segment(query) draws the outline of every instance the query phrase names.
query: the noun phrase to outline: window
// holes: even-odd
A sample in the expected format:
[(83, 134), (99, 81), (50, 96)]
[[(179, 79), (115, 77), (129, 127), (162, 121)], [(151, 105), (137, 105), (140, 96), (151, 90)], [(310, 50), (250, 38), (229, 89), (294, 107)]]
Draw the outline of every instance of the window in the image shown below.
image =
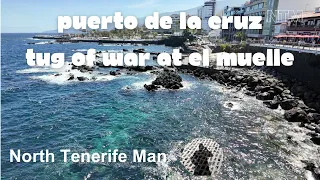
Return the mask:
[(316, 25), (318, 27), (320, 27), (320, 19), (318, 19)]

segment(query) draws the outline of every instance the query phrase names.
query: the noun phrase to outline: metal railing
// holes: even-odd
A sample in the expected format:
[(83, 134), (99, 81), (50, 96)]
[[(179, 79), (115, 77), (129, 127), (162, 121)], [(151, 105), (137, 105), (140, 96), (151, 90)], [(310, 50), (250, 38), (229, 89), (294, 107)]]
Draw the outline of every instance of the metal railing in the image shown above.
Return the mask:
[(217, 41), (210, 40), (211, 45), (216, 46), (218, 46), (224, 44), (235, 45), (244, 44), (252, 46), (257, 46), (270, 48), (274, 48), (288, 50), (300, 52), (311, 53), (320, 55), (320, 44), (308, 43), (304, 42), (276, 41), (255, 40), (253, 40), (240, 42), (238, 41), (228, 42), (221, 40), (215, 40)]
[(309, 43), (301, 42), (291, 42), (273, 41), (251, 41), (249, 44), (253, 46), (260, 46), (274, 48), (289, 50), (301, 52), (312, 53), (316, 54), (320, 54), (320, 44)]

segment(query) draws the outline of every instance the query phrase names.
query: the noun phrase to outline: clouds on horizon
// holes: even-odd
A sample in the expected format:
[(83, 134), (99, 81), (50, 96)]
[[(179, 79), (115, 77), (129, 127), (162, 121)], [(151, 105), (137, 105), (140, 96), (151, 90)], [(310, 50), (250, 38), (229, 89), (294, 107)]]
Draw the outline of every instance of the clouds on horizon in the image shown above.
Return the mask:
[(137, 3), (128, 6), (128, 8), (133, 8), (137, 9), (141, 8), (152, 7), (158, 6), (161, 4), (158, 4), (158, 0), (144, 0), (144, 1), (138, 4), (135, 4)]

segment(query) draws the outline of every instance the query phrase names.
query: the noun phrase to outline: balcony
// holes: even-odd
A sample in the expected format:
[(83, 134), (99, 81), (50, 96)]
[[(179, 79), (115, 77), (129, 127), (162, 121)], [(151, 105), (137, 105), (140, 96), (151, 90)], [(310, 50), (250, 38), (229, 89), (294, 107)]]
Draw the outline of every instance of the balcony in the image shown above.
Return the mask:
[(291, 26), (287, 27), (287, 30), (290, 31), (320, 31), (320, 26)]

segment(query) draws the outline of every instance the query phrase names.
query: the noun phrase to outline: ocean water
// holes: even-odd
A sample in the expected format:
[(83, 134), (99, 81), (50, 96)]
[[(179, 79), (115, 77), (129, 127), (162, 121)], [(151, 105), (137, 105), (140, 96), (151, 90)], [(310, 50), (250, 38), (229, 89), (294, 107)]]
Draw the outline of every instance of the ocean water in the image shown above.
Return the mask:
[[(99, 80), (86, 82), (68, 82), (62, 77), (55, 77), (52, 69), (27, 67), (25, 58), (26, 48), (33, 48), (35, 52), (64, 52), (68, 58), (76, 51), (84, 51), (90, 48), (94, 48), (98, 50), (118, 51), (124, 48), (131, 50), (138, 48), (144, 48), (148, 51), (161, 52), (171, 52), (173, 48), (161, 46), (106, 45), (102, 46), (95, 43), (61, 44), (47, 44), (45, 40), (31, 40), (32, 34), (2, 34), (1, 57), (2, 70), (1, 75), (1, 139), (2, 179), (83, 179), (88, 176), (92, 179), (192, 179), (179, 160), (180, 152), (184, 145), (193, 139), (201, 137), (211, 138), (218, 142), (223, 150), (225, 158), (220, 173), (215, 179), (299, 179), (304, 176), (300, 159), (315, 158), (317, 148), (308, 142), (302, 142), (305, 132), (295, 124), (289, 124), (282, 119), (282, 112), (269, 110), (263, 106), (261, 102), (249, 97), (244, 96), (241, 92), (233, 92), (214, 82), (200, 80), (188, 75), (182, 75), (184, 82), (185, 88), (177, 91), (161, 90), (157, 92), (148, 92), (142, 87), (146, 83), (151, 81), (156, 77), (149, 73), (141, 73), (134, 75), (124, 75), (115, 78), (106, 75), (112, 68), (99, 69), (100, 74), (95, 74)], [(117, 149), (130, 155), (133, 149), (145, 149), (149, 152), (159, 152), (168, 154), (168, 163), (134, 163), (130, 161), (123, 163), (90, 163), (82, 164), (64, 163), (60, 149), (70, 149), (74, 152), (105, 152), (109, 149)], [(20, 149), (24, 152), (36, 152), (47, 149), (55, 153), (56, 163), (9, 163), (9, 149)], [(231, 109), (225, 105), (230, 101), (236, 105)], [(293, 137), (293, 143), (287, 140), (288, 134)], [(36, 44), (26, 44), (29, 42), (36, 42)]]

